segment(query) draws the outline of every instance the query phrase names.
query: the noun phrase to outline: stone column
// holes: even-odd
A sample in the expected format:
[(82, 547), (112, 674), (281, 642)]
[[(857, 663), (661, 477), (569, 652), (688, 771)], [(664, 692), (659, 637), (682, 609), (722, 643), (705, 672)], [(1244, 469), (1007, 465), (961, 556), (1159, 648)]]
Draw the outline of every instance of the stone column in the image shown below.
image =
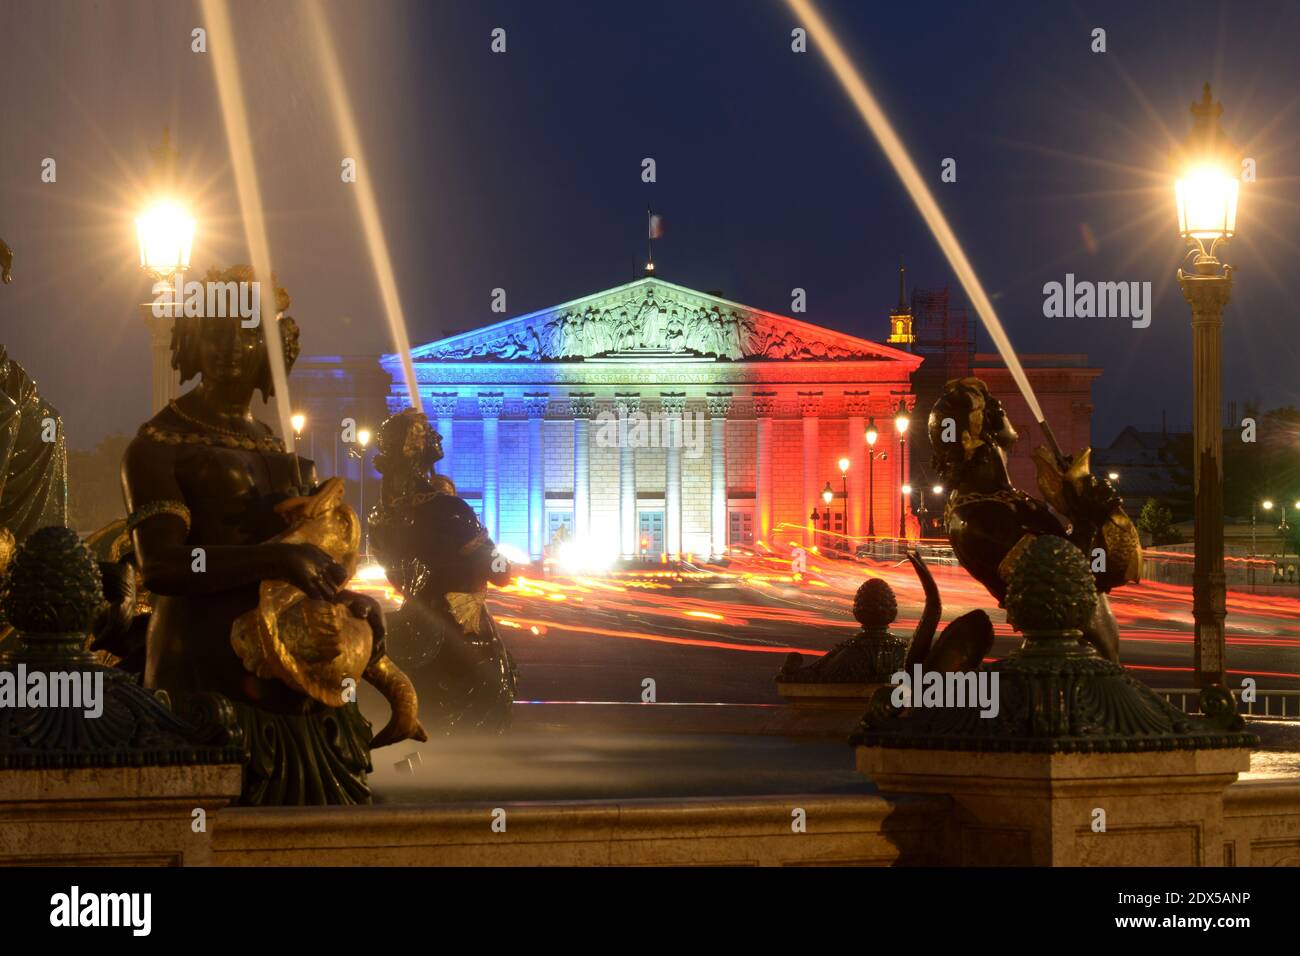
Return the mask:
[(525, 410), (528, 417), (528, 538), (530, 556), (534, 561), (542, 559), (545, 542), (545, 461), (543, 443), (544, 418), (549, 404), (549, 396), (545, 393), (525, 394), (524, 400)]
[(454, 461), (452, 456), (453, 446), (453, 429), (458, 397), (456, 393), (442, 393), (432, 395), (430, 401), (431, 409), (436, 417), (435, 427), (441, 438), (443, 457), (436, 467), (437, 473), (452, 478), (454, 483), (453, 467)]
[(865, 434), (868, 405), (868, 392), (845, 392), (845, 409), (847, 418), (850, 467), (848, 477), (848, 501), (846, 505), (848, 516), (848, 534), (852, 537), (860, 537), (865, 534), (867, 467)]
[(801, 520), (805, 528), (805, 545), (812, 548), (818, 540), (817, 528), (812, 527), (811, 514), (815, 511), (820, 511), (825, 507), (820, 498), (821, 485), (818, 480), (819, 460), (819, 423), (823, 392), (799, 392), (799, 407), (803, 423), (802, 447), (803, 451), (803, 508)]
[(478, 400), (483, 432), (483, 478), (482, 499), (484, 523), (488, 535), (494, 541), (498, 540), (499, 528), (498, 474), (499, 428), (499, 416), (503, 406), (504, 393), (479, 393)]
[(1179, 270), (1178, 276), (1185, 298), (1192, 307), (1194, 408), (1193, 434), (1194, 454), (1194, 530), (1193, 611), (1195, 626), (1195, 664), (1199, 685), (1222, 684), (1226, 665), (1225, 625), (1226, 607), (1223, 534), (1221, 351), (1222, 312), (1231, 294), (1232, 276), (1230, 267), (1221, 275), (1188, 275)]
[(707, 403), (711, 421), (711, 552), (714, 557), (725, 554), (727, 538), (727, 499), (725, 438), (726, 418), (730, 410), (732, 399), (730, 392), (707, 393)]
[(586, 542), (590, 533), (590, 479), (589, 438), (590, 420), (594, 411), (594, 395), (590, 393), (571, 393), (569, 397), (570, 410), (574, 423), (573, 512), (573, 539)]
[(773, 492), (773, 415), (775, 411), (777, 392), (756, 392), (753, 397), (756, 422), (756, 448), (755, 509), (756, 541), (761, 541), (769, 548), (774, 547), (772, 502)]
[(664, 418), (661, 428), (661, 434), (665, 447), (665, 549), (671, 557), (677, 558), (682, 552), (681, 467), (682, 418), (685, 409), (686, 397), (684, 393), (661, 393), (661, 407)]
[[(149, 329), (151, 345), (151, 403), (154, 414), (160, 411), (179, 395), (179, 372), (171, 367), (170, 342), (174, 319), (171, 315), (154, 316), (152, 304), (141, 306), (141, 313)], [(178, 278), (183, 282), (183, 274)]]
[(619, 505), (620, 551), (624, 559), (634, 558), (638, 552), (638, 544), (635, 451), (627, 437), (632, 426), (631, 417), (640, 412), (640, 395), (633, 392), (615, 395), (616, 414), (618, 418), (619, 466)]

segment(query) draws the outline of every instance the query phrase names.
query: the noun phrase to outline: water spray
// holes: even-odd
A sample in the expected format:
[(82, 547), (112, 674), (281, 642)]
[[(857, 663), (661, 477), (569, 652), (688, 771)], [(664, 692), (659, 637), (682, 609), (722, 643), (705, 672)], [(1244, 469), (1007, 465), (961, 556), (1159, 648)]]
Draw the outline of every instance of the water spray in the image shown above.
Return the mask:
[(410, 402), (416, 411), (424, 411), (416, 379), (408, 334), (391, 259), (383, 231), (378, 207), (369, 178), (364, 171), (369, 169), (364, 160), (360, 137), (343, 80), (341, 69), (320, 4), (308, 2), (306, 9), (314, 31), (337, 127), (345, 152), (354, 158), (363, 172), (354, 183), (364, 233), (377, 279), (395, 350), (399, 357)]
[[(234, 51), (236, 46), (226, 3), (222, 0), (201, 0), (201, 6), (212, 38), (211, 55), (226, 134), (229, 144), (245, 235), (257, 281), (270, 283), (274, 302), (274, 284), (270, 252), (243, 90)], [(293, 462), (297, 484), (302, 485), (292, 426), (287, 376), (277, 318), (268, 326), (264, 321), (262, 326), (271, 374), (280, 433)]]
[(809, 0), (785, 0), (800, 19), (886, 155), (934, 235), (1027, 403), (1059, 465), (1064, 468), (1067, 461), (1044, 415), (1022, 366), (984, 290), (950, 226), (906, 150), (900, 138), (831, 30)]

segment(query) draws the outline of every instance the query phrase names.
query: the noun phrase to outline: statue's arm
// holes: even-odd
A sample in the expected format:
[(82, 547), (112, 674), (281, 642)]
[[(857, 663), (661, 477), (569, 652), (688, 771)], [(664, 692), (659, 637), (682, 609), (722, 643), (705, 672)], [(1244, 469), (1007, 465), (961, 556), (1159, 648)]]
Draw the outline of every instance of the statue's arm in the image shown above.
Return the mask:
[(272, 578), (286, 580), (314, 598), (332, 600), (346, 574), (326, 553), (311, 545), (275, 543), (248, 545), (202, 545), (189, 541), (190, 519), (184, 494), (175, 477), (176, 447), (137, 437), (128, 447), (123, 463), (122, 481), (134, 549), (146, 588), (157, 594), (172, 596), (218, 592)]

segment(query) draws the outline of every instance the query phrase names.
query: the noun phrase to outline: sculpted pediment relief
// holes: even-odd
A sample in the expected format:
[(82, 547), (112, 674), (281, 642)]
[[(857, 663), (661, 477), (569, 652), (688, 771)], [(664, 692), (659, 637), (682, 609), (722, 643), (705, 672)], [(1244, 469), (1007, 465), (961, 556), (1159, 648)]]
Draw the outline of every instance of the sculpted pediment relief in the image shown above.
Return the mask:
[(770, 359), (793, 360), (880, 358), (882, 351), (865, 342), (827, 330), (822, 334), (811, 326), (654, 281), (642, 281), (570, 304), (416, 348), (416, 360), (463, 361), (568, 361), (620, 355), (652, 358), (699, 357), (733, 361)]

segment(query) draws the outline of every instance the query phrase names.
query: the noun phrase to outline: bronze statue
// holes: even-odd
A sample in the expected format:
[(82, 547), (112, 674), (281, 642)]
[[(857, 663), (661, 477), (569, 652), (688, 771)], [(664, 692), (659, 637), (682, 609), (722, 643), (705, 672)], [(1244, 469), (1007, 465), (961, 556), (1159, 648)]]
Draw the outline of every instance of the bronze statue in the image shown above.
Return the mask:
[(944, 520), (958, 562), (1002, 604), (1006, 597), (1008, 576), (1019, 555), (1040, 535), (1063, 536), (1088, 556), (1099, 595), (1098, 607), (1083, 635), (1106, 658), (1118, 662), (1118, 627), (1104, 594), (1114, 587), (1140, 578), (1141, 554), (1136, 532), (1111, 484), (1089, 473), (1089, 449), (1059, 464), (1041, 447), (1035, 454), (1039, 486), (1046, 500), (1040, 501), (1013, 486), (1007, 471), (1007, 454), (1018, 438), (1003, 408), (980, 379), (968, 378), (949, 380), (928, 418), (929, 436), (934, 453), (933, 468), (950, 490)]
[[(253, 392), (273, 393), (264, 330), (281, 336), (287, 371), (298, 354), (298, 329), (292, 318), (279, 315), (248, 329), (236, 318), (178, 317), (172, 333), (172, 362), (183, 383), (198, 376), (199, 382), (143, 425), (125, 453), (122, 473), (132, 551), (151, 604), (143, 677), (145, 686), (165, 691), (182, 717), (196, 700), (218, 694), (230, 701), (247, 740), (248, 754), (241, 804), (349, 804), (369, 802), (370, 748), (409, 737), (423, 739), (411, 685), (385, 656), (383, 614), (373, 598), (343, 588), (355, 562), (358, 521), (341, 499), (342, 486), (336, 479), (317, 487), (313, 462), (290, 455), (269, 427), (253, 418), (250, 408)], [(361, 671), (388, 696), (394, 711), (391, 724), (372, 742), (370, 728), (355, 706), (355, 682)], [(253, 281), (252, 269), (239, 265), (223, 273), (210, 270), (207, 281)], [(276, 288), (276, 312), (288, 309), (288, 294)]]
[(387, 419), (378, 431), (376, 467), (383, 476), (380, 501), (370, 514), (371, 542), (391, 584), (406, 598), (401, 610), (388, 616), (388, 642), (394, 657), (408, 667), (422, 697), (424, 722), (435, 732), (448, 733), (465, 729), (502, 733), (508, 728), (516, 689), (515, 668), (485, 605), (487, 583), (506, 584), (511, 576), (511, 564), (497, 552), (471, 507), (457, 495), (453, 481), (431, 471), (442, 455), (441, 438), (422, 413), (408, 409)]
[[(16, 549), (31, 533), (44, 526), (65, 525), (67, 520), (67, 458), (62, 421), (57, 411), (42, 399), (34, 382), (19, 363), (0, 345), (0, 579)], [(12, 282), (13, 250), (0, 239), (0, 279), (5, 284)], [(11, 629), (0, 619), (0, 644), (5, 644)]]

